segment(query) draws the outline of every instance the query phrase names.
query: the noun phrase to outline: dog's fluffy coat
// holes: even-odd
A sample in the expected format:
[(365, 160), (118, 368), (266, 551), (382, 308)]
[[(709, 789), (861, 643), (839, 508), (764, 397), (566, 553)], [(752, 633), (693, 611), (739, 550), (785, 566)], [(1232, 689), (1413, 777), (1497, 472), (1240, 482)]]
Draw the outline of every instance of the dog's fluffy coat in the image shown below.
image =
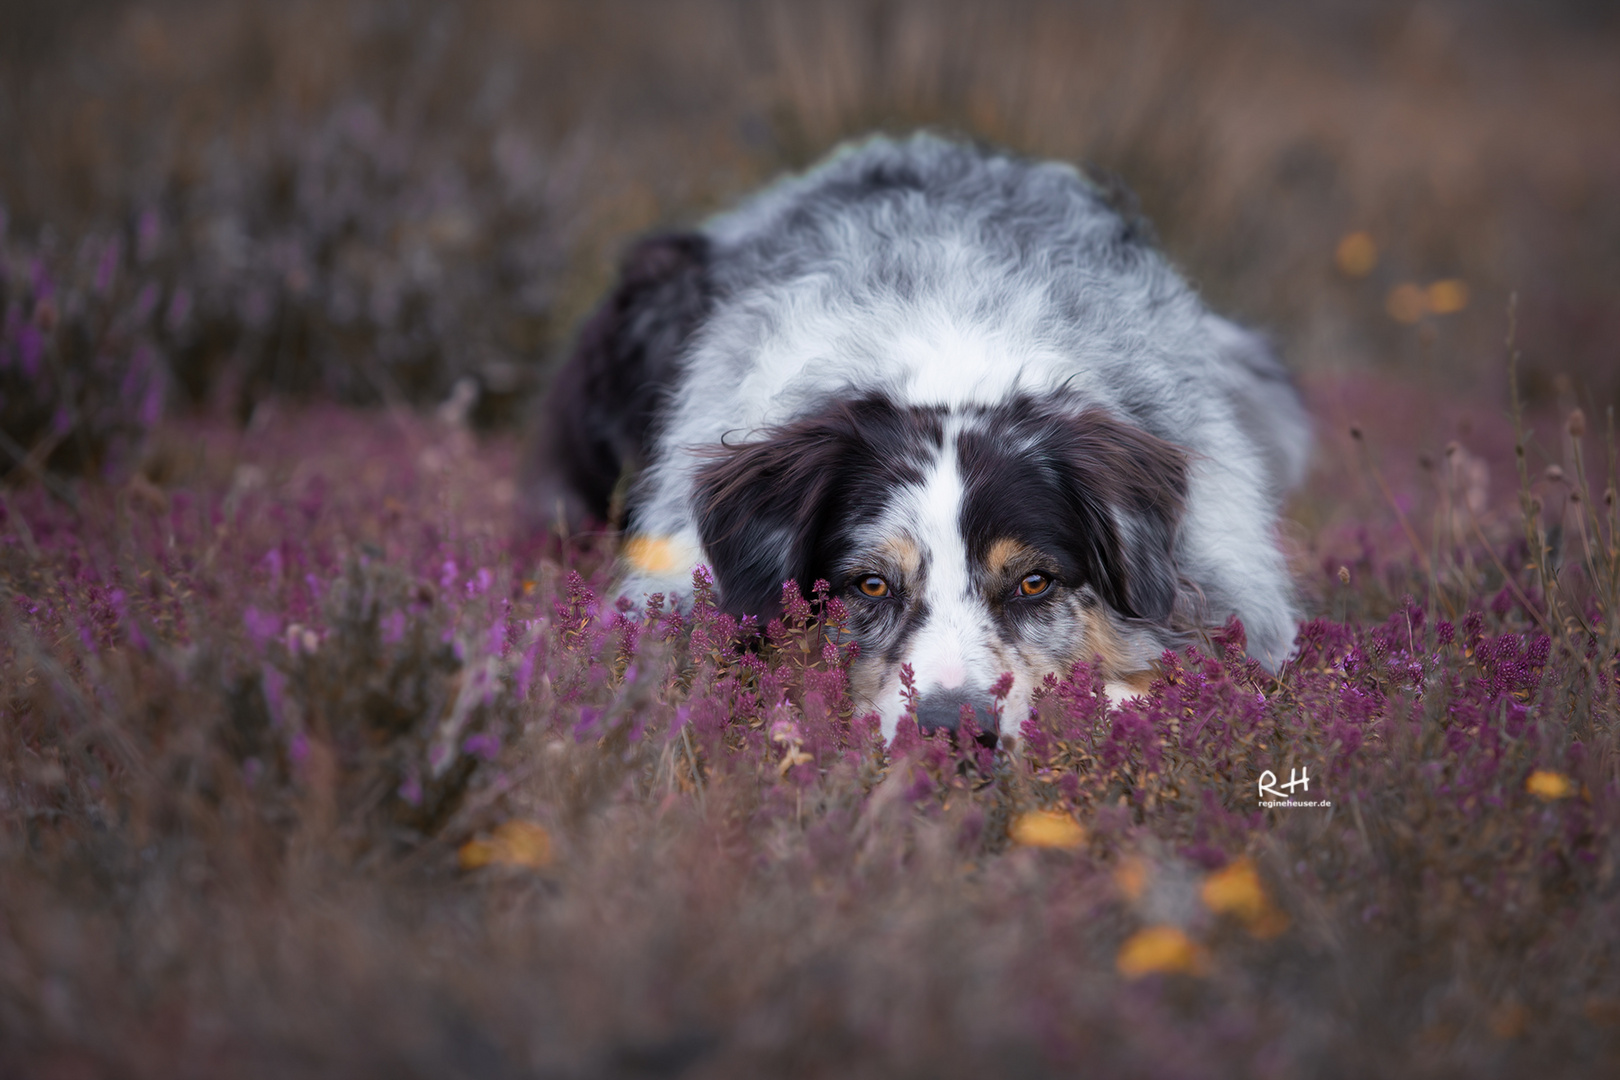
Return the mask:
[(923, 728), (953, 727), (967, 715), (994, 732), (989, 688), (1006, 672), (1014, 676), (1000, 727), (1014, 731), (1042, 677), (1099, 658), (1109, 679), (1126, 692), (1185, 631), (1240, 616), (1252, 655), (1274, 670), (1290, 650), (1295, 622), (1288, 574), (1274, 534), (1278, 498), (1303, 474), (1309, 430), (1292, 383), (1260, 338), (1209, 312), (1126, 214), (1077, 170), (920, 135), (849, 145), (806, 174), (780, 182), (692, 233), (649, 237), (628, 253), (617, 286), (586, 325), (549, 398), (532, 500), (542, 514), (605, 518), (617, 481), (630, 472), (623, 594), (686, 594), (695, 565), (709, 564), (727, 609), (769, 617), (785, 580), (826, 580), (845, 601), (860, 655), (851, 680), (859, 707), (877, 710), (890, 737), (904, 712), (899, 668), (913, 666)]

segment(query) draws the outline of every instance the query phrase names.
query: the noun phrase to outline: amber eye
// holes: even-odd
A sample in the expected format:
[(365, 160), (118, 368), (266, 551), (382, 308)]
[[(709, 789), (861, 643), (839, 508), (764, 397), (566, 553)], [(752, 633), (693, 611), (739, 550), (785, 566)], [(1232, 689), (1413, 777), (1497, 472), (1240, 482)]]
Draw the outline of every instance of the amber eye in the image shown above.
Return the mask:
[(1052, 579), (1043, 574), (1029, 574), (1021, 580), (1019, 587), (1020, 596), (1033, 597), (1041, 595), (1048, 591), (1052, 583)]
[(881, 598), (890, 594), (890, 586), (881, 576), (871, 575), (861, 579), (858, 586), (861, 592), (868, 597)]

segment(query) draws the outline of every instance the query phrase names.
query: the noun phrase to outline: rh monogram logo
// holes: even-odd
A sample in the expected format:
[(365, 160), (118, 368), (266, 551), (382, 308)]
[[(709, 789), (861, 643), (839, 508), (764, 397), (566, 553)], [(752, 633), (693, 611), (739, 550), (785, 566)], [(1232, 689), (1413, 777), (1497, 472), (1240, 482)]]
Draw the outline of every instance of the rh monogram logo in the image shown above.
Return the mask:
[(1268, 797), (1275, 799), (1290, 798), (1296, 788), (1309, 792), (1308, 769), (1302, 768), (1297, 770), (1290, 768), (1290, 781), (1279, 786), (1277, 774), (1269, 770), (1263, 772), (1258, 782), (1259, 798), (1264, 799)]

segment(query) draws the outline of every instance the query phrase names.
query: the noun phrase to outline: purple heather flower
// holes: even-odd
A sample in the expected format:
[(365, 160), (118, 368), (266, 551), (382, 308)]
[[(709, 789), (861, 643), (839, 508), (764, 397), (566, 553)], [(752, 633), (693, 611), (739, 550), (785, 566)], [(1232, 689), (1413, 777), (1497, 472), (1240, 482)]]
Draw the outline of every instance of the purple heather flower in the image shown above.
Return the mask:
[(263, 695), (272, 728), (281, 728), (285, 721), (285, 676), (277, 669), (268, 664), (261, 665), (261, 683)]
[(496, 734), (485, 732), (468, 735), (463, 741), (461, 749), (463, 753), (480, 758), (485, 761), (494, 761), (499, 755), (502, 743)]
[(157, 284), (150, 282), (143, 286), (138, 295), (132, 309), (132, 315), (137, 322), (143, 324), (148, 320), (155, 309), (161, 297), (161, 290)]
[(251, 605), (244, 609), (243, 618), (244, 624), (250, 639), (256, 648), (261, 649), (271, 640), (278, 636), (281, 630), (281, 621), (278, 615), (263, 612)]
[(40, 304), (52, 298), (55, 292), (55, 286), (47, 267), (42, 259), (34, 258), (31, 264), (31, 290), (36, 304)]
[(15, 345), (18, 367), (22, 375), (28, 379), (33, 379), (39, 374), (45, 341), (43, 334), (32, 322), (25, 322), (18, 328)]
[(523, 656), (518, 669), (516, 679), (516, 695), (519, 701), (526, 699), (529, 687), (532, 680), (540, 643), (536, 642)]
[(185, 286), (179, 286), (173, 291), (164, 319), (166, 328), (172, 333), (177, 333), (184, 329), (189, 320), (193, 305), (191, 293)]
[(162, 222), (157, 212), (150, 207), (141, 212), (137, 220), (136, 231), (136, 255), (139, 262), (144, 263), (148, 262), (155, 256), (162, 237)]
[(385, 644), (396, 644), (403, 638), (406, 628), (406, 617), (403, 611), (395, 610), (384, 616), (380, 623), (382, 634), (382, 639)]
[(581, 709), (579, 719), (573, 727), (573, 733), (577, 742), (583, 742), (595, 734), (595, 727), (603, 714), (603, 710), (589, 706)]
[(148, 428), (153, 427), (161, 417), (163, 411), (164, 393), (162, 381), (155, 378), (148, 382), (145, 392), (142, 396), (138, 412), (138, 416), (142, 425)]
[(94, 279), (93, 287), (97, 296), (105, 296), (111, 291), (122, 256), (122, 241), (120, 237), (115, 236), (103, 248)]

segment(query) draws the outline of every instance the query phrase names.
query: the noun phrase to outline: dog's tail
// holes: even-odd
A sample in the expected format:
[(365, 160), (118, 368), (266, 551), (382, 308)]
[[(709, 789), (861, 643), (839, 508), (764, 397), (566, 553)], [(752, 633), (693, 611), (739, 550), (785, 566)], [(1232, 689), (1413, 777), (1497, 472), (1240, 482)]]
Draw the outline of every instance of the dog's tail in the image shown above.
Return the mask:
[(1248, 437), (1262, 449), (1272, 495), (1278, 498), (1301, 483), (1307, 471), (1313, 439), (1310, 422), (1293, 377), (1264, 337), (1216, 316), (1207, 317), (1221, 360), (1231, 381), (1235, 418)]

